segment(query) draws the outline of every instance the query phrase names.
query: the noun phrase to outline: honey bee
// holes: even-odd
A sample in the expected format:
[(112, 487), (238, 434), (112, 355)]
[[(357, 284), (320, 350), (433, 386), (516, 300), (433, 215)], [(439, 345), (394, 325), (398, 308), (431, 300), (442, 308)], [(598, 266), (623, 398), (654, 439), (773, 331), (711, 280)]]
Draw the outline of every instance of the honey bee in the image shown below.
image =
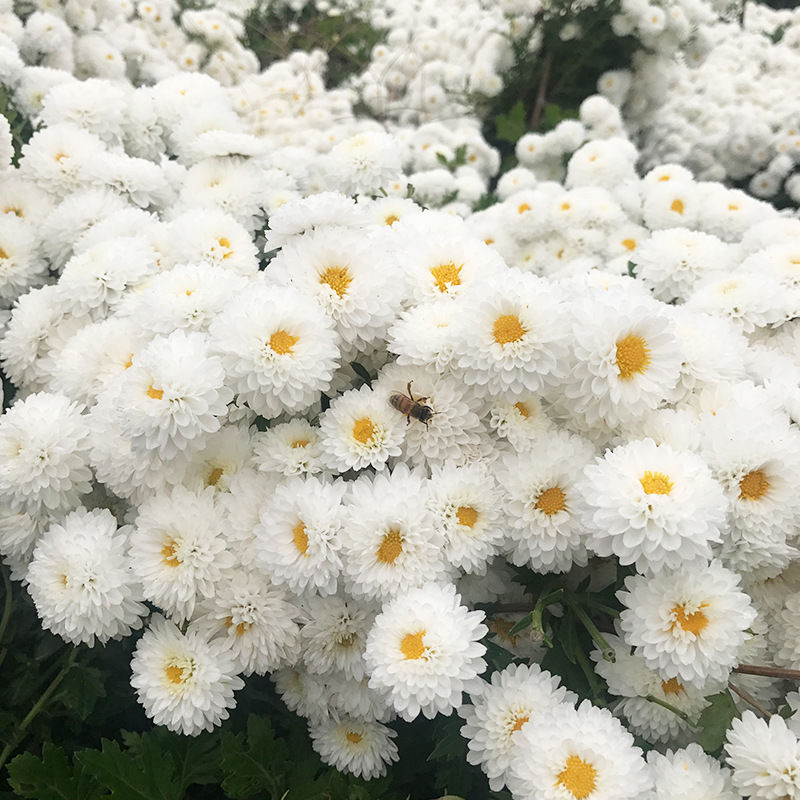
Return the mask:
[(410, 424), (412, 418), (424, 423), (427, 428), (431, 418), (435, 413), (430, 406), (423, 404), (429, 397), (414, 397), (411, 390), (411, 385), (413, 381), (409, 381), (407, 388), (407, 395), (399, 392), (391, 394), (389, 398), (389, 404), (407, 417), (407, 424)]

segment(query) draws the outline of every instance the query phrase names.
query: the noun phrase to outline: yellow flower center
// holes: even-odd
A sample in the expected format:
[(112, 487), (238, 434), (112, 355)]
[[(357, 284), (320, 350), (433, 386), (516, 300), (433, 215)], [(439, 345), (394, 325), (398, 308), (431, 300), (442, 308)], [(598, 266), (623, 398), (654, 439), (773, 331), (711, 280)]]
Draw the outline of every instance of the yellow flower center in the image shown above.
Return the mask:
[(652, 494), (669, 495), (674, 485), (666, 474), (659, 472), (646, 471), (640, 480), (642, 487), (647, 494)]
[(563, 770), (557, 776), (556, 786), (561, 785), (578, 800), (588, 797), (595, 790), (597, 772), (593, 766), (576, 755), (570, 755)]
[(531, 209), (530, 205), (524, 202), (518, 206), (517, 211), (520, 214), (524, 213), (530, 210)]
[(13, 214), (18, 217), (23, 217), (24, 215), (22, 209), (12, 206), (8, 206), (3, 209), (4, 214)]
[(700, 608), (696, 611), (687, 615), (686, 610), (684, 605), (677, 605), (671, 609), (671, 613), (675, 615), (675, 619), (672, 624), (671, 629), (677, 625), (685, 631), (694, 634), (695, 636), (699, 635), (708, 624), (709, 620), (706, 616), (700, 609), (707, 607), (707, 604), (701, 604)]
[(495, 320), (493, 331), (495, 341), (499, 344), (504, 346), (509, 343), (515, 342), (521, 339), (527, 332), (516, 315), (511, 314), (509, 315), (502, 315)]
[(447, 292), (450, 286), (457, 286), (461, 284), (460, 277), (460, 272), (464, 264), (457, 266), (452, 261), (430, 268), (430, 271), (435, 281), (438, 290), (443, 293)]
[(400, 219), (395, 214), (391, 214), (384, 219), (384, 223), (388, 226), (391, 226)]
[(530, 417), (530, 412), (526, 404), (520, 401), (514, 404), (514, 408), (518, 411), (521, 416), (526, 419)]
[(8, 259), (8, 255), (6, 251), (1, 247), (0, 248), (0, 259)]
[(293, 346), (299, 341), (299, 337), (293, 336), (284, 330), (278, 330), (270, 336), (269, 344), (271, 349), (280, 355), (291, 354)]
[(391, 528), (383, 537), (380, 545), (376, 553), (377, 560), (384, 564), (393, 564), (403, 551), (403, 539), (399, 531)]
[(346, 739), (353, 744), (357, 744), (361, 742), (363, 737), (358, 733), (354, 731), (348, 731), (346, 734)]
[(163, 390), (159, 389), (156, 389), (151, 385), (146, 392), (147, 396), (153, 399), (159, 400), (163, 398)]
[(557, 513), (565, 509), (565, 493), (560, 487), (556, 486), (544, 490), (537, 498), (534, 508), (541, 511), (549, 516)]
[(332, 266), (328, 268), (319, 276), (320, 282), (328, 285), (340, 298), (345, 295), (352, 280), (349, 270), (345, 267)]
[(309, 444), (309, 440), (305, 439), (294, 440), (291, 444), (292, 449), (304, 448)]
[(426, 632), (424, 629), (415, 633), (405, 635), (401, 641), (400, 648), (404, 656), (407, 660), (418, 659), (424, 655), (426, 648), (422, 640)]
[(305, 524), (301, 521), (299, 521), (293, 530), (293, 540), (296, 547), (299, 552), (304, 555), (306, 554), (308, 547), (308, 536), (305, 531)]
[(622, 245), (628, 250), (631, 251), (636, 248), (636, 241), (631, 238), (627, 238), (621, 241)]
[(670, 206), (670, 210), (680, 215), (682, 215), (684, 211), (684, 205), (683, 201), (679, 199), (675, 199)]
[(650, 351), (644, 338), (633, 334), (629, 334), (616, 342), (616, 363), (620, 378), (624, 380), (631, 380), (637, 374), (643, 373), (650, 363)]
[(460, 506), (456, 509), (456, 514), (459, 524), (471, 528), (473, 528), (477, 521), (479, 516), (477, 511), (474, 507)]
[(766, 494), (771, 484), (761, 469), (749, 471), (739, 482), (739, 499), (758, 500)]
[(168, 679), (173, 683), (178, 684), (183, 683), (183, 670), (180, 666), (171, 665), (167, 666), (165, 671)]
[(677, 695), (684, 691), (683, 685), (678, 682), (677, 678), (673, 677), (666, 681), (662, 680), (661, 684), (662, 690), (666, 696)]
[(518, 716), (514, 717), (514, 722), (512, 726), (512, 732), (519, 731), (525, 723), (529, 722), (529, 718), (528, 714), (523, 716)]
[(219, 480), (224, 472), (223, 468), (219, 467), (214, 467), (211, 471), (208, 477), (206, 482), (206, 486), (216, 486)]
[(182, 562), (176, 554), (175, 541), (170, 541), (163, 546), (161, 551), (162, 559), (162, 563), (170, 567), (178, 567)]
[(133, 352), (132, 354), (129, 354), (128, 359), (123, 365), (124, 369), (129, 369), (132, 365)]
[(375, 426), (371, 419), (367, 417), (356, 420), (353, 426), (353, 437), (359, 442), (366, 445), (373, 437), (375, 433)]

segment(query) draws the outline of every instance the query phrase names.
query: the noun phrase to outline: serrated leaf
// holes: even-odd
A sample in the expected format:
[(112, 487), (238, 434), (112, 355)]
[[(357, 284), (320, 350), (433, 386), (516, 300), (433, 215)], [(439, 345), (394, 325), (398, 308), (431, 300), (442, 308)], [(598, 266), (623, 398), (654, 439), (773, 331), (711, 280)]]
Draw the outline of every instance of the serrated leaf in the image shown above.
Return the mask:
[(59, 693), (59, 699), (82, 720), (86, 720), (93, 711), (98, 699), (105, 696), (104, 675), (98, 668), (85, 667), (71, 669), (62, 682)]
[(698, 722), (701, 732), (697, 740), (703, 749), (710, 754), (714, 754), (721, 750), (727, 731), (730, 727), (733, 719), (739, 716), (737, 707), (729, 691), (725, 691), (709, 697), (710, 704), (701, 714)]
[(175, 775), (170, 756), (154, 747), (143, 747), (140, 753), (129, 751), (123, 752), (117, 742), (101, 739), (101, 750), (84, 750), (76, 753), (75, 758), (100, 784), (109, 790), (111, 797), (121, 800), (181, 800), (183, 792)]
[(45, 743), (42, 748), (42, 759), (27, 752), (17, 756), (8, 764), (9, 782), (16, 796), (24, 798), (36, 798), (36, 800), (94, 800), (103, 796), (103, 791), (94, 779), (79, 765), (72, 766), (63, 750), (50, 743)]
[(284, 784), (283, 777), (290, 765), (289, 753), (284, 744), (275, 738), (269, 720), (252, 714), (248, 719), (246, 737), (241, 734), (223, 733), (221, 766), (225, 775), (221, 786), (230, 797), (239, 800), (251, 797), (263, 790), (269, 790)]
[(526, 131), (526, 110), (522, 101), (518, 101), (506, 114), (498, 114), (495, 118), (495, 126), (497, 138), (508, 142), (515, 143)]

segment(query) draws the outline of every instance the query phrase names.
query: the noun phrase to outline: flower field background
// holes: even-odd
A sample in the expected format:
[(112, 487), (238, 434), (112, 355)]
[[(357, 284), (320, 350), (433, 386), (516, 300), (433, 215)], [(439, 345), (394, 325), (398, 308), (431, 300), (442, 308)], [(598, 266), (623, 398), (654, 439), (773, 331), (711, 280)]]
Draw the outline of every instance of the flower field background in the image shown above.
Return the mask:
[(0, 571), (0, 796), (47, 800), (255, 798), (274, 800), (627, 800), (800, 800), (800, 433), (800, 100), (800, 9), (732, 0), (413, 0), (36, 1), (0, 0)]

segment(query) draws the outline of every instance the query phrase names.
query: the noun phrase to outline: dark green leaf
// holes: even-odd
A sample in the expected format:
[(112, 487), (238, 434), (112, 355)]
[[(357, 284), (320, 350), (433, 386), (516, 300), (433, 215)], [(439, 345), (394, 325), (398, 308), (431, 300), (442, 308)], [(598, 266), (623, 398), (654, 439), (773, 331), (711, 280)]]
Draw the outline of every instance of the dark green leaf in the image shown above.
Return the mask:
[(731, 724), (733, 719), (739, 716), (737, 707), (729, 691), (726, 690), (709, 698), (711, 704), (702, 712), (698, 721), (701, 732), (698, 738), (698, 742), (705, 751), (713, 755), (720, 751), (725, 740), (725, 735)]
[(507, 113), (498, 114), (495, 118), (496, 135), (498, 139), (514, 143), (526, 132), (526, 110), (522, 101), (518, 101)]
[(18, 797), (40, 800), (93, 800), (102, 796), (102, 790), (93, 778), (78, 764), (73, 768), (63, 750), (50, 743), (45, 743), (42, 748), (42, 759), (27, 752), (17, 756), (8, 765), (9, 780), (11, 787)]
[(451, 163), (451, 169), (457, 168), (466, 164), (466, 156), (467, 148), (466, 144), (462, 144), (456, 148), (453, 161)]
[(246, 737), (241, 734), (222, 733), (222, 769), (225, 776), (222, 783), (223, 788), (228, 795), (236, 800), (252, 797), (263, 790), (268, 790), (274, 797), (278, 788), (284, 784), (284, 776), (290, 765), (288, 749), (281, 741), (275, 738), (269, 720), (252, 714), (248, 719)]
[(449, 168), (450, 167), (450, 163), (446, 156), (441, 152), (437, 152), (436, 155), (438, 161), (445, 166)]
[(512, 662), (514, 655), (509, 651), (491, 640), (487, 639), (483, 641), (487, 649), (486, 658), (494, 668), (500, 670), (504, 669)]
[(568, 612), (565, 614), (559, 629), (558, 640), (565, 655), (571, 664), (576, 664), (576, 651), (580, 646), (577, 635), (574, 613)]
[(636, 278), (636, 265), (633, 261), (628, 261), (627, 266), (627, 272), (630, 277)]
[(100, 670), (92, 667), (85, 666), (71, 669), (63, 681), (59, 693), (59, 699), (82, 720), (86, 720), (94, 709), (98, 699), (105, 696), (104, 675)]
[(371, 387), (372, 378), (369, 373), (363, 365), (355, 361), (351, 361), (350, 365), (353, 370), (367, 385)]
[(533, 612), (526, 614), (512, 626), (508, 632), (509, 638), (531, 626), (533, 622)]

